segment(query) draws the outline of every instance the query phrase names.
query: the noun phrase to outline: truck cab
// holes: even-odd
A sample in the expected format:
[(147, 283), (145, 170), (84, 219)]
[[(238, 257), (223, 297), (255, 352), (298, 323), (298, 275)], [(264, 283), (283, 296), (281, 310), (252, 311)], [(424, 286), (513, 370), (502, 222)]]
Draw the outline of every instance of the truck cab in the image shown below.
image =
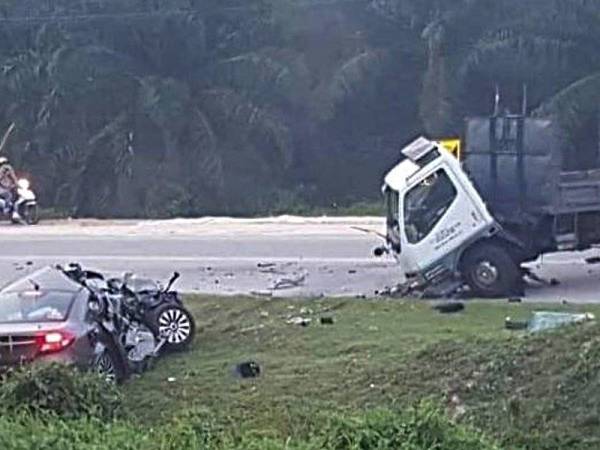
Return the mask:
[[(466, 145), (460, 162), (446, 141), (438, 142), (420, 137), (402, 149), (403, 160), (386, 175), (383, 189), (387, 206), (386, 250), (395, 257), (409, 283), (420, 286), (437, 285), (451, 279), (467, 285), (475, 296), (496, 297), (522, 293), (522, 263), (535, 260), (542, 254), (563, 251), (582, 251), (600, 243), (600, 150), (572, 147), (558, 123), (552, 119), (527, 117), (519, 115), (468, 118), (464, 139)], [(585, 149), (598, 154), (596, 158), (582, 158)], [(586, 162), (576, 165), (578, 170), (572, 171), (576, 159)]]
[(490, 213), (477, 191), (461, 168), (460, 163), (444, 146), (421, 136), (402, 150), (405, 159), (390, 171), (385, 178), (383, 189), (387, 207), (386, 232), (387, 250), (396, 258), (407, 280), (423, 287), (459, 277), (465, 262), (476, 266), (467, 270), (476, 277), (470, 287), (481, 295), (487, 296), (496, 294), (506, 288), (506, 282), (515, 282), (512, 278), (518, 269), (513, 263), (509, 269), (510, 275), (500, 273), (507, 257), (498, 262), (491, 258), (473, 258), (473, 244), (477, 242), (486, 243), (482, 248), (488, 247), (501, 228)]

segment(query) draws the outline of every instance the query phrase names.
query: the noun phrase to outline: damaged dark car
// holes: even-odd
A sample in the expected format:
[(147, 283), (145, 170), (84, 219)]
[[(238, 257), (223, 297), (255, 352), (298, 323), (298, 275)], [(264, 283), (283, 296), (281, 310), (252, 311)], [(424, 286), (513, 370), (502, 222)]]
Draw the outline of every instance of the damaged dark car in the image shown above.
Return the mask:
[(74, 365), (82, 369), (95, 371), (110, 381), (123, 382), (131, 373), (145, 371), (154, 359), (164, 351), (185, 349), (195, 336), (195, 324), (192, 315), (184, 306), (178, 294), (170, 289), (179, 276), (176, 272), (164, 289), (157, 283), (127, 275), (111, 279), (98, 272), (85, 270), (75, 263), (64, 268), (60, 266), (43, 268), (4, 287), (0, 292), (0, 373), (10, 368), (36, 361), (43, 362), (56, 362)]

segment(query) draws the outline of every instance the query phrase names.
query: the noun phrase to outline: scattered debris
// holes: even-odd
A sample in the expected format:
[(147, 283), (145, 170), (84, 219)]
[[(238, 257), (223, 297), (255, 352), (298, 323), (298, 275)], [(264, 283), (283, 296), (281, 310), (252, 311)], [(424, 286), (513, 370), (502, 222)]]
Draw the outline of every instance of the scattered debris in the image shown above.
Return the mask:
[(271, 289), (275, 290), (288, 289), (302, 286), (306, 282), (307, 273), (300, 273), (288, 278), (281, 278), (275, 281), (272, 286)]
[(258, 263), (257, 266), (258, 268), (262, 268), (262, 269), (275, 267), (277, 265), (274, 263)]
[(305, 327), (309, 326), (313, 319), (309, 318), (305, 318), (300, 316), (295, 316), (290, 318), (285, 322), (288, 324), (293, 325), (297, 325)]
[(522, 299), (519, 297), (512, 297), (508, 298), (508, 303), (522, 303)]
[(333, 325), (334, 323), (334, 318), (331, 316), (322, 316), (324, 317), (320, 317), (320, 323), (323, 325)]
[(465, 310), (465, 305), (461, 302), (445, 302), (441, 303), (435, 304), (432, 308), (437, 311), (444, 314), (452, 313), (456, 313)]
[(260, 313), (260, 317), (264, 318), (268, 318), (269, 316), (269, 312), (267, 311), (261, 311)]
[(351, 269), (352, 270), (348, 270), (348, 274), (356, 274), (357, 272), (357, 270)]
[(523, 275), (527, 278), (534, 282), (544, 285), (549, 286), (556, 286), (560, 285), (560, 281), (559, 280), (555, 278), (547, 279), (543, 278), (536, 274), (530, 269), (523, 269)]
[(258, 291), (254, 290), (249, 293), (253, 296), (262, 297), (271, 297), (273, 296), (273, 292), (271, 291)]
[(590, 313), (579, 313), (557, 312), (540, 311), (538, 312), (534, 312), (529, 320), (523, 321), (513, 321), (509, 316), (505, 320), (505, 328), (512, 330), (527, 330), (533, 333), (557, 328), (573, 324), (579, 324), (595, 320), (595, 316)]
[(167, 380), (170, 383), (176, 382), (176, 378), (174, 377), (168, 377)]
[(255, 378), (261, 375), (261, 367), (257, 362), (253, 361), (246, 361), (248, 362), (243, 362), (239, 364), (235, 367), (235, 374), (242, 378)]
[(240, 333), (243, 334), (250, 332), (257, 331), (262, 329), (266, 326), (263, 324), (259, 324), (259, 325), (248, 327), (240, 330)]
[(532, 317), (528, 322), (528, 330), (532, 332), (537, 332), (560, 327), (565, 325), (582, 323), (595, 320), (595, 316), (590, 313), (577, 313), (555, 312), (547, 312), (544, 311), (540, 312), (535, 312)]
[(528, 321), (513, 321), (510, 317), (506, 317), (505, 320), (505, 328), (509, 330), (522, 330), (527, 329), (528, 325)]
[(31, 261), (27, 261), (26, 264), (28, 266), (32, 266), (34, 263)]
[(270, 268), (260, 269), (259, 268), (259, 273), (266, 274), (271, 274), (282, 275), (286, 273), (282, 271), (277, 269), (276, 267), (268, 267)]
[(590, 257), (584, 260), (588, 264), (600, 264), (600, 256), (593, 256), (595, 257)]

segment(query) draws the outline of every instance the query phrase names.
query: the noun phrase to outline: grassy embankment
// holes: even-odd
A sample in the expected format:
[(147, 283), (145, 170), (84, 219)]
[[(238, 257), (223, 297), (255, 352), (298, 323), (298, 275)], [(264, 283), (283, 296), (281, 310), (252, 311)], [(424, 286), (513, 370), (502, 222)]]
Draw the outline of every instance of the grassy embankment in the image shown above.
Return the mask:
[[(323, 448), (350, 449), (401, 448), (388, 436), (401, 436), (410, 449), (431, 448), (418, 435), (445, 434), (440, 448), (450, 445), (445, 439), (459, 439), (456, 448), (471, 448), (466, 442), (478, 442), (473, 448), (485, 448), (474, 428), (503, 448), (600, 448), (600, 326), (592, 323), (534, 335), (502, 329), (505, 317), (526, 318), (536, 305), (496, 303), (470, 303), (462, 314), (442, 315), (432, 310), (428, 304), (387, 300), (376, 301), (323, 299), (307, 301), (196, 297), (188, 301), (197, 317), (199, 330), (196, 342), (189, 351), (160, 359), (155, 369), (122, 387), (128, 417), (104, 431), (86, 431), (90, 437), (102, 432), (108, 441), (131, 434), (166, 449), (173, 429), (191, 433), (190, 448), (202, 441), (207, 448)], [(242, 381), (233, 375), (234, 364), (250, 359), (261, 363), (261, 377)], [(308, 327), (286, 324), (286, 319), (303, 312), (314, 320)], [(414, 414), (406, 412), (425, 398), (441, 410), (435, 413), (426, 405)], [(550, 309), (584, 310), (599, 313), (600, 307), (555, 306)], [(334, 325), (320, 325), (318, 318), (324, 315), (335, 317)], [(408, 430), (416, 436), (414, 442), (402, 434)]]

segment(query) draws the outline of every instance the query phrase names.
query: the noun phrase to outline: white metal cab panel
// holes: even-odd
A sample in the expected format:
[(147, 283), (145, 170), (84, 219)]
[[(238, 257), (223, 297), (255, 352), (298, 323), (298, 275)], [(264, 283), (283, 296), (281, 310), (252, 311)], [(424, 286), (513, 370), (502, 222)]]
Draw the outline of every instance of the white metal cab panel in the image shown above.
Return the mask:
[(485, 233), (495, 223), (482, 200), (455, 158), (444, 147), (420, 137), (403, 151), (409, 158), (396, 166), (386, 177), (386, 187), (398, 193), (397, 221), (395, 230), (390, 230), (393, 221), (388, 218), (388, 236), (395, 233), (400, 240), (399, 253), (396, 257), (405, 273), (410, 274), (426, 270), (481, 234)]

